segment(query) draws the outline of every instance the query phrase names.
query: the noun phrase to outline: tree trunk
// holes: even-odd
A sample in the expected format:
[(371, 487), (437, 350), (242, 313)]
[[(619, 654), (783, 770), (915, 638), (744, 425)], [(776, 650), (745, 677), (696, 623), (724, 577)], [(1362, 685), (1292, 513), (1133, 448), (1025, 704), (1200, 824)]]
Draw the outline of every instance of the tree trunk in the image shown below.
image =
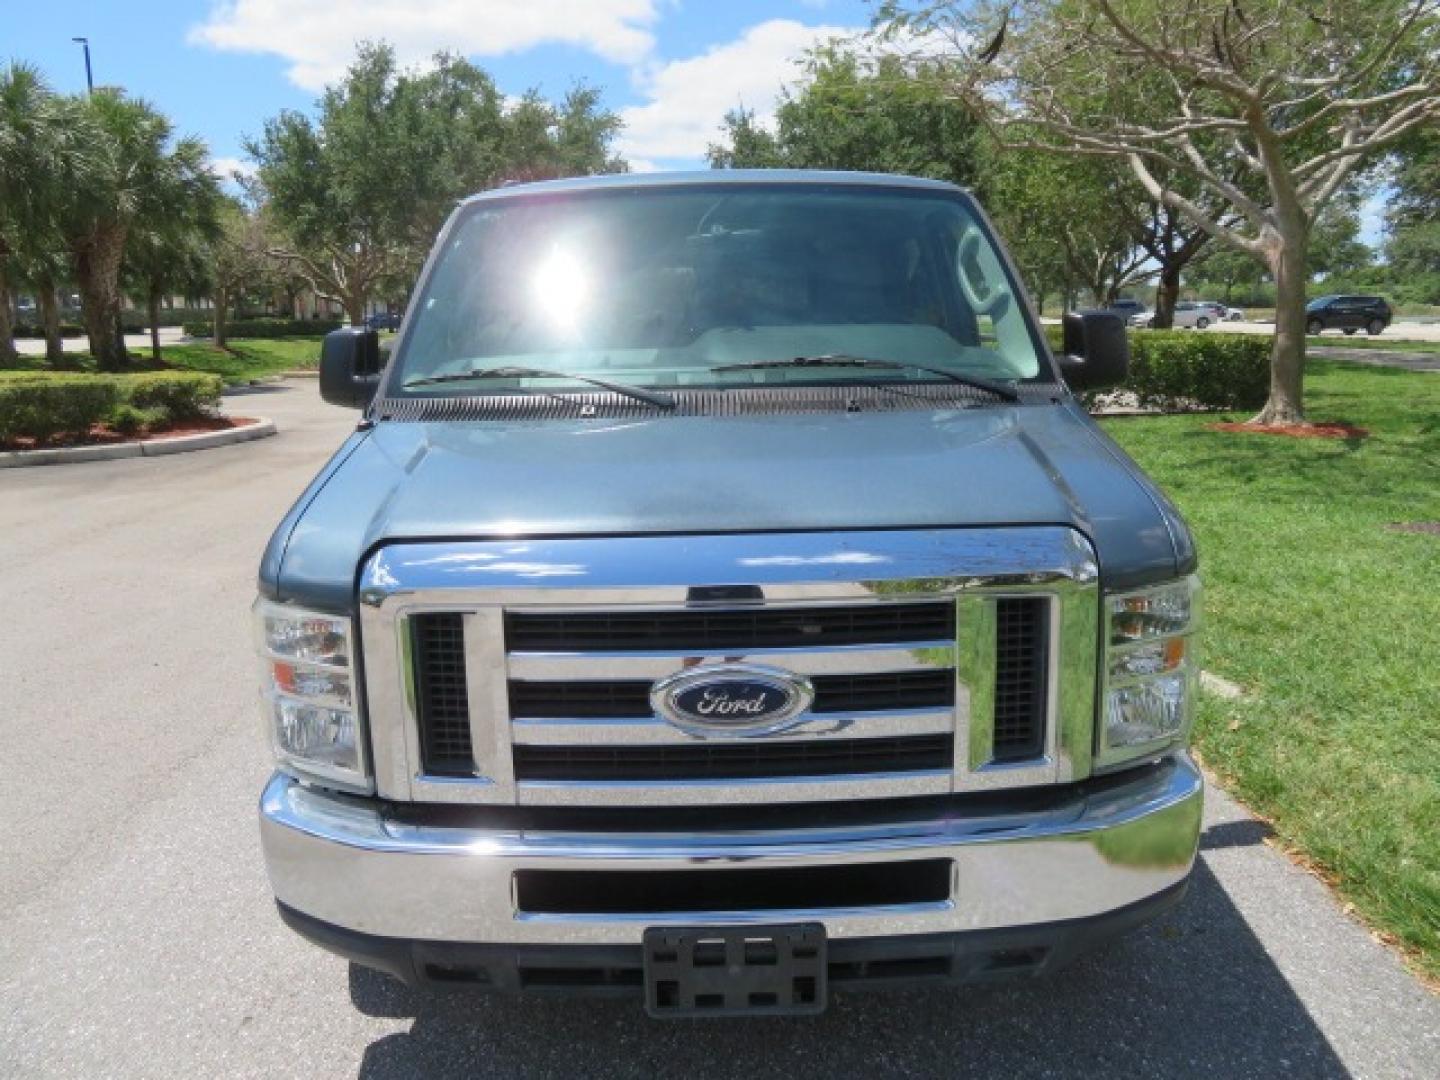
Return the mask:
[(124, 229), (100, 230), (90, 242), (77, 252), (76, 269), (90, 351), (98, 367), (105, 371), (122, 370), (126, 360), (122, 337), (116, 334), (119, 318), (119, 300), (118, 277), (124, 241)]
[(365, 309), (366, 297), (361, 293), (349, 293), (344, 298), (344, 304), (351, 326), (362, 326), (365, 322)]
[(159, 329), (161, 296), (157, 291), (151, 290), (148, 297), (148, 310), (147, 314), (150, 326), (152, 359), (158, 364), (162, 362)]
[(228, 301), (228, 290), (221, 285), (215, 289), (213, 300), (213, 342), (216, 348), (227, 349), (226, 328)]
[(0, 364), (12, 364), (18, 361), (18, 354), (14, 341), (14, 325), (11, 306), (11, 296), (8, 284), (0, 270)]
[(1269, 260), (1276, 284), (1276, 320), (1271, 356), (1271, 375), (1269, 397), (1263, 409), (1249, 423), (1259, 425), (1301, 424), (1305, 422), (1303, 407), (1303, 378), (1305, 361), (1307, 232), (1303, 223), (1288, 235), (1275, 234)]
[(64, 347), (56, 288), (52, 280), (45, 279), (40, 282), (37, 297), (46, 343), (46, 361), (49, 366), (57, 368), (62, 367)]
[(118, 343), (118, 353), (122, 366), (128, 366), (130, 357), (124, 340), (125, 336), (125, 329), (122, 309), (119, 303), (118, 293), (114, 314), (114, 322), (116, 339)]
[(1156, 294), (1156, 303), (1152, 328), (1157, 329), (1169, 329), (1173, 327), (1174, 312), (1180, 289), (1180, 266), (1176, 264), (1162, 264)]

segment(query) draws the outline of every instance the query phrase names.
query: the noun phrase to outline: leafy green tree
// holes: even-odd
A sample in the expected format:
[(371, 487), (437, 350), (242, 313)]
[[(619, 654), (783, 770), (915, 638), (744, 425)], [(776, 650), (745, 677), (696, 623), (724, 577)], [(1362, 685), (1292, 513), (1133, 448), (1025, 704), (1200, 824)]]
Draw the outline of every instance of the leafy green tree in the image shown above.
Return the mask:
[(527, 93), (504, 117), (504, 133), (498, 171), (488, 172), (478, 170), (463, 174), (457, 197), (467, 195), (501, 181), (529, 181), (581, 175), (627, 172), (628, 165), (611, 148), (623, 125), (618, 115), (603, 108), (599, 89), (582, 85), (570, 90), (558, 106), (545, 101), (534, 91)]
[(1074, 159), (1041, 152), (1003, 153), (993, 150), (986, 158), (980, 186), (987, 206), (1041, 306), (1050, 290), (1058, 291), (1065, 309), (1075, 307), (1077, 289), (1085, 289), (1092, 304), (1101, 307), (1149, 276), (1146, 252), (1136, 243), (1136, 231), (1148, 205), (1108, 162), (1097, 159)]
[(1230, 304), (1235, 301), (1237, 289), (1246, 300), (1253, 300), (1260, 291), (1265, 274), (1265, 267), (1247, 254), (1230, 247), (1212, 245), (1197, 260), (1191, 275), (1191, 283), (1201, 289), (1220, 289), (1223, 302)]
[(1373, 263), (1373, 252), (1360, 239), (1359, 197), (1357, 192), (1329, 204), (1320, 211), (1311, 229), (1309, 266), (1312, 276), (1329, 277), (1351, 275), (1368, 267)]
[(1398, 147), (1397, 166), (1393, 179), (1394, 192), (1388, 207), (1386, 253), (1392, 272), (1410, 297), (1419, 302), (1440, 305), (1440, 122)]
[(979, 177), (978, 127), (962, 103), (945, 94), (938, 79), (921, 64), (907, 64), (898, 56), (865, 57), (845, 45), (820, 46), (807, 58), (802, 86), (784, 91), (777, 111), (773, 136), (757, 123), (753, 114), (740, 109), (726, 116), (720, 141), (708, 149), (709, 162), (716, 167), (788, 167), (890, 172), (945, 180), (972, 187)]
[[(1303, 422), (1305, 304), (1311, 229), (1318, 213), (1365, 166), (1412, 131), (1440, 118), (1440, 4), (1435, 0), (1226, 0), (1198, 0), (1178, 6), (1153, 0), (1015, 0), (1002, 6), (958, 0), (883, 0), (878, 17), (883, 32), (896, 40), (918, 34), (929, 56), (942, 47), (957, 74), (946, 83), (1011, 145), (1027, 143), (1078, 156), (1108, 157), (1124, 162), (1152, 198), (1175, 209), (1220, 241), (1265, 264), (1276, 281), (1277, 311), (1269, 397), (1255, 423)], [(1220, 221), (1166, 177), (1185, 176), (1224, 203), (1234, 222)]]
[(35, 67), (14, 61), (0, 73), (0, 362), (15, 360), (10, 294), (18, 282), (28, 283), (37, 295), (47, 339), (47, 359), (52, 365), (61, 362), (62, 350), (55, 293), (57, 282), (68, 274), (68, 257), (61, 219), (76, 190), (90, 182), (98, 139), (85, 114), (70, 100), (53, 94)]
[(722, 125), (723, 141), (710, 144), (707, 149), (707, 158), (712, 168), (724, 168), (739, 169), (782, 168), (787, 166), (786, 156), (774, 134), (758, 122), (753, 110), (739, 108), (726, 113)]
[(363, 44), (342, 82), (326, 89), (314, 118), (289, 110), (266, 122), (262, 136), (247, 141), (246, 148), (258, 167), (254, 190), (284, 239), (269, 252), (303, 275), (317, 294), (340, 301), (353, 324), (363, 320), (367, 301), (393, 281), (411, 277), (437, 229), (458, 198), (504, 181), (623, 169), (610, 147), (620, 125), (617, 116), (600, 108), (596, 91), (577, 87), (556, 107), (531, 94), (510, 110), (489, 76), (462, 58), (441, 54), (430, 72), (401, 71), (388, 45)]
[(272, 256), (274, 237), (267, 227), (263, 211), (255, 212), (233, 199), (223, 199), (216, 210), (216, 229), (206, 238), (205, 259), (210, 296), (212, 300), (213, 344), (218, 348), (228, 348), (227, 323), (232, 307), (249, 293), (274, 282), (276, 263), (289, 264)]
[(207, 149), (199, 140), (186, 138), (177, 143), (164, 168), (156, 172), (154, 189), (147, 196), (129, 231), (122, 267), (122, 281), (128, 292), (145, 298), (153, 359), (160, 362), (159, 323), (161, 298), (179, 291), (197, 293), (206, 290), (206, 245), (219, 234), (222, 197), (217, 179), (209, 169)]

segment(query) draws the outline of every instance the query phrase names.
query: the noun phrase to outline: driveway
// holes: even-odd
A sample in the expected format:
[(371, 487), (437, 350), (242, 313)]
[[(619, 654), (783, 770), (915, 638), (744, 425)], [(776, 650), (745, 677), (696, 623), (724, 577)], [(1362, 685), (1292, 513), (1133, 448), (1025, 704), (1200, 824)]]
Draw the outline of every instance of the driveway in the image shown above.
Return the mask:
[(6, 569), (6, 616), (0, 623), (0, 821), (0, 1076), (371, 1077), (538, 1075), (833, 1076), (1433, 1076), (1440, 1057), (1440, 1003), (1340, 909), (1324, 887), (1264, 844), (1265, 829), (1217, 792), (1208, 804), (1203, 856), (1189, 896), (1172, 916), (1044, 983), (840, 998), (819, 1020), (655, 1024), (634, 1004), (419, 996), (310, 947), (283, 929), (274, 914), (258, 850), (254, 802), (268, 770), (257, 715), (248, 612), (256, 562), (270, 529), (356, 417), (319, 404), (312, 380), (228, 398), (232, 411), (274, 417), (282, 434), (258, 442), (181, 456), (10, 470), (0, 476), (0, 565)]

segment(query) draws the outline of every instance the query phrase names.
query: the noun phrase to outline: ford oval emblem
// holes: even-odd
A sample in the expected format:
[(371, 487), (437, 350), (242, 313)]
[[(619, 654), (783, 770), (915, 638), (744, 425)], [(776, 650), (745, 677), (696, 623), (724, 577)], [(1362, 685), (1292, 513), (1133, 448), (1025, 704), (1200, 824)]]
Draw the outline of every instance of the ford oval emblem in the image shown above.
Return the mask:
[(653, 684), (650, 701), (655, 712), (678, 728), (695, 735), (770, 735), (798, 723), (813, 702), (814, 692), (810, 679), (781, 669), (749, 664), (727, 663), (702, 666), (671, 675)]

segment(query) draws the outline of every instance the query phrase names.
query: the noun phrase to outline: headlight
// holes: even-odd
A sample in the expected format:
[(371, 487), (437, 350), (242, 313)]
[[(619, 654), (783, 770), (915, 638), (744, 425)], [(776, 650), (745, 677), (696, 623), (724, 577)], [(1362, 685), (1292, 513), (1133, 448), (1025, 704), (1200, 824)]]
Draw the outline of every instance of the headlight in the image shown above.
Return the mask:
[(1105, 603), (1107, 643), (1104, 702), (1096, 758), (1097, 767), (1103, 768), (1154, 755), (1183, 742), (1190, 728), (1197, 668), (1191, 635), (1197, 626), (1200, 594), (1198, 578), (1191, 577), (1145, 590), (1108, 596)]
[(257, 645), (262, 661), (262, 711), (269, 741), (281, 766), (299, 775), (355, 791), (371, 791), (362, 727), (352, 687), (351, 619), (260, 599), (254, 605)]

